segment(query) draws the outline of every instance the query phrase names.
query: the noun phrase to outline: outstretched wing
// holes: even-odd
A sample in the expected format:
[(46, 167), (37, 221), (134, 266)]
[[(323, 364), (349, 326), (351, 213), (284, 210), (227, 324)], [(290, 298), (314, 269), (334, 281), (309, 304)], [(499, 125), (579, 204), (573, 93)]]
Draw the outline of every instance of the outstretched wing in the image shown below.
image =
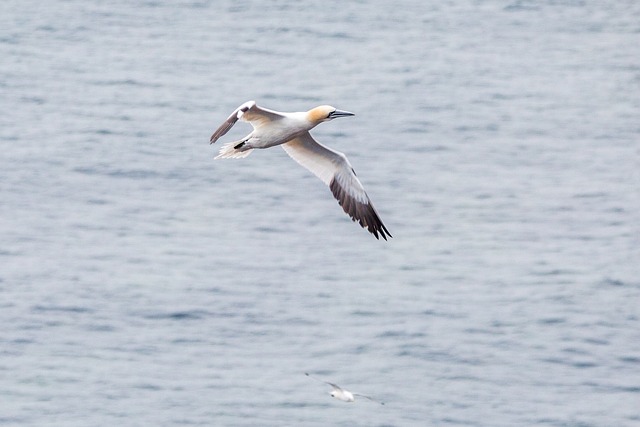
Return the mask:
[(385, 403), (381, 401), (379, 401), (369, 396), (357, 393), (351, 393), (355, 396), (362, 397), (374, 402), (378, 403), (382, 405), (385, 405)]
[(335, 384), (330, 382), (322, 381), (326, 384), (330, 385), (334, 390), (342, 392), (343, 390), (342, 388)]
[(306, 376), (315, 380), (331, 386), (334, 389), (338, 391), (342, 391), (342, 388), (337, 385), (333, 383), (322, 380), (310, 375), (309, 373), (305, 373)]
[(248, 101), (239, 106), (227, 119), (213, 134), (210, 139), (210, 144), (215, 143), (218, 139), (226, 134), (234, 125), (239, 118), (252, 124), (254, 128), (258, 128), (261, 124), (282, 118), (283, 116), (277, 112), (257, 106), (255, 101)]
[(313, 173), (329, 186), (334, 196), (347, 214), (370, 232), (378, 239), (380, 234), (387, 241), (387, 236), (392, 237), (380, 218), (347, 158), (344, 154), (333, 150), (315, 141), (310, 133), (306, 132), (282, 145), (283, 149), (298, 163)]

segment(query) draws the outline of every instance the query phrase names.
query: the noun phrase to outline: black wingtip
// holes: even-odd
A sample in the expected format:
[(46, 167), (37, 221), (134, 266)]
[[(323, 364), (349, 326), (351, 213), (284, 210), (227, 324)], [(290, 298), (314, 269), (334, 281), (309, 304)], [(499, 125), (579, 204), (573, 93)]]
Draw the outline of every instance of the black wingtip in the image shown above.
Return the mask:
[(348, 194), (345, 191), (334, 177), (329, 184), (330, 189), (336, 199), (344, 212), (348, 214), (352, 221), (357, 222), (361, 227), (366, 229), (379, 241), (381, 235), (386, 242), (388, 237), (392, 237), (380, 218), (377, 212), (369, 200), (367, 203), (358, 202)]

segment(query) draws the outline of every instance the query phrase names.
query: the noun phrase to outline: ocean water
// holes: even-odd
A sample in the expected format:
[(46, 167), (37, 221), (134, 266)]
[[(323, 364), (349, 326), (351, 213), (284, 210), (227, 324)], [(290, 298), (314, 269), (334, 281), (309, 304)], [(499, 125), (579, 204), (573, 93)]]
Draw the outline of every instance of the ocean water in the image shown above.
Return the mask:
[[(300, 426), (638, 426), (640, 418), (640, 3), (633, 1), (314, 2), (148, 1), (4, 1), (0, 7), (0, 426)], [(354, 112), (357, 116), (321, 125), (312, 132), (318, 140), (347, 154), (394, 239), (378, 241), (347, 218), (324, 185), (277, 148), (258, 152), (243, 160), (212, 160), (221, 144), (208, 145), (209, 136), (234, 108), (250, 99), (278, 111), (302, 111), (323, 103)], [(329, 397), (327, 388), (303, 375), (307, 372), (386, 402), (385, 407), (362, 399), (348, 405)], [(240, 122), (223, 140), (245, 135), (251, 127)]]

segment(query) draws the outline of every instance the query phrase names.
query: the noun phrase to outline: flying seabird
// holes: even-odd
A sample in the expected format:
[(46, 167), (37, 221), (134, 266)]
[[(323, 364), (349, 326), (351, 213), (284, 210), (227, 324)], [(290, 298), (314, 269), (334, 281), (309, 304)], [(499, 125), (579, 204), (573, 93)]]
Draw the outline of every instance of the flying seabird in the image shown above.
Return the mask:
[(305, 373), (305, 375), (315, 380), (326, 384), (332, 387), (332, 389), (329, 393), (332, 397), (345, 402), (355, 402), (355, 396), (362, 397), (377, 403), (384, 405), (384, 402), (379, 401), (368, 396), (357, 393), (351, 392), (342, 388), (334, 383), (323, 381), (312, 376), (308, 373)]
[(309, 130), (321, 123), (341, 117), (354, 116), (352, 112), (342, 111), (328, 105), (318, 106), (306, 112), (278, 112), (257, 106), (255, 101), (248, 101), (238, 107), (213, 134), (210, 139), (211, 145), (227, 133), (240, 118), (253, 126), (253, 131), (241, 140), (228, 143), (222, 146), (216, 159), (225, 158), (243, 158), (249, 155), (253, 149), (262, 149), (281, 145), (290, 157), (317, 176), (329, 187), (339, 204), (348, 215), (377, 238), (381, 236), (387, 241), (387, 236), (392, 237), (380, 218), (346, 156), (319, 143), (310, 135)]

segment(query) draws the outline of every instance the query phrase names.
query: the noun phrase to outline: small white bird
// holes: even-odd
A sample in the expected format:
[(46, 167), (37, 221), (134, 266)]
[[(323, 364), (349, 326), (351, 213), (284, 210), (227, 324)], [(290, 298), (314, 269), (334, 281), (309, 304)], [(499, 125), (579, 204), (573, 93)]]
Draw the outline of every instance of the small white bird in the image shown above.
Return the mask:
[(355, 402), (355, 396), (362, 397), (377, 403), (384, 405), (384, 402), (379, 401), (368, 396), (357, 393), (351, 392), (342, 388), (337, 385), (330, 382), (323, 381), (312, 376), (308, 373), (305, 373), (305, 375), (317, 381), (330, 385), (332, 389), (329, 393), (332, 397), (345, 402)]
[(270, 110), (257, 106), (255, 101), (249, 101), (239, 106), (211, 136), (211, 145), (228, 132), (239, 119), (250, 123), (253, 127), (253, 131), (241, 140), (228, 143), (222, 146), (216, 159), (223, 158), (243, 158), (249, 155), (253, 149), (262, 149), (280, 145), (294, 160), (320, 178), (330, 189), (340, 205), (349, 216), (378, 239), (380, 234), (387, 241), (387, 236), (392, 237), (380, 218), (347, 158), (343, 153), (331, 149), (319, 143), (310, 135), (309, 130), (321, 123), (341, 117), (353, 116), (355, 114), (325, 105), (314, 108), (306, 112), (287, 113)]

